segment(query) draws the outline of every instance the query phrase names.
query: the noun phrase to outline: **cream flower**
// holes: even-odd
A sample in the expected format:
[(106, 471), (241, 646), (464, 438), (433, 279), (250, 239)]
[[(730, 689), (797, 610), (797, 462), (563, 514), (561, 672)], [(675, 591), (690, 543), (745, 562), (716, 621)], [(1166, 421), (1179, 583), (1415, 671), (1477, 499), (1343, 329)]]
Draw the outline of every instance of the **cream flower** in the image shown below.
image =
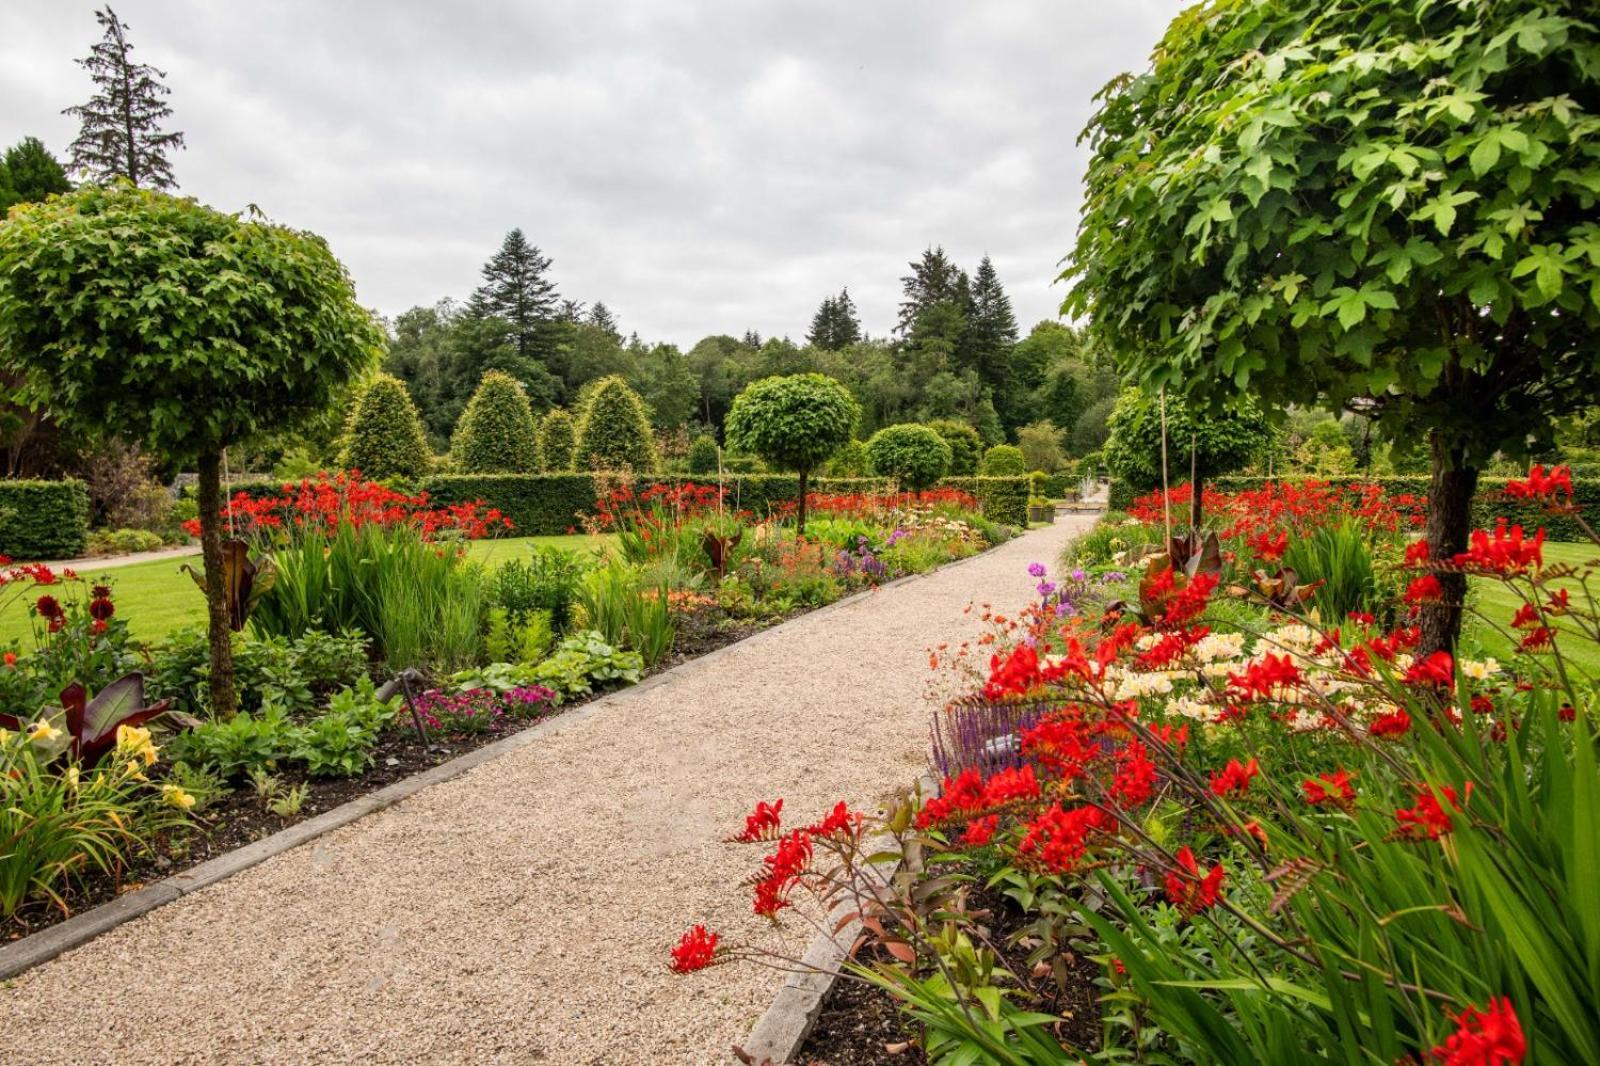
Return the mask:
[(194, 796), (179, 786), (172, 784), (162, 784), (162, 798), (163, 802), (180, 810), (187, 811), (194, 807), (196, 800)]
[(28, 736), (29, 741), (36, 743), (47, 743), (60, 736), (61, 731), (45, 720), (41, 719), (35, 722), (29, 727)]
[(1464, 660), (1460, 663), (1463, 675), (1475, 680), (1484, 681), (1501, 672), (1501, 667), (1496, 659), (1489, 657), (1482, 661)]

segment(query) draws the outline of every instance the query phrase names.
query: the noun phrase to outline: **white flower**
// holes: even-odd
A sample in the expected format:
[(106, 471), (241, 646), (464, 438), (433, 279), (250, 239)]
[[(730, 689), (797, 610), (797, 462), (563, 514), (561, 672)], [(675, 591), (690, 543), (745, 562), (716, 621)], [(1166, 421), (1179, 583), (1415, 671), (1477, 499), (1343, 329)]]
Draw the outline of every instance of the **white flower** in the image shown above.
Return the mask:
[(1463, 675), (1475, 680), (1483, 681), (1499, 673), (1501, 669), (1500, 665), (1496, 659), (1489, 657), (1482, 661), (1464, 660), (1460, 663)]
[(1201, 721), (1209, 721), (1213, 716), (1213, 709), (1210, 705), (1188, 696), (1182, 696), (1166, 704), (1166, 708), (1169, 713)]
[(1209, 633), (1194, 646), (1193, 652), (1200, 661), (1208, 663), (1223, 659), (1237, 659), (1243, 654), (1245, 635), (1241, 633)]

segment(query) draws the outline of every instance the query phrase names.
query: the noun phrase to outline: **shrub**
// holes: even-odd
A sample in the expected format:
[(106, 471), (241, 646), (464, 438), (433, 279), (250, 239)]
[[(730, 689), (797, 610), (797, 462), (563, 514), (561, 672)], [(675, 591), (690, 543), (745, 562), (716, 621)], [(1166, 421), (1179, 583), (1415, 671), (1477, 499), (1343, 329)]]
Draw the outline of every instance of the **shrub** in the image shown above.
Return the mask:
[(614, 563), (587, 573), (578, 586), (576, 599), (583, 612), (583, 624), (603, 636), (609, 643), (639, 652), (646, 666), (654, 665), (671, 649), (675, 629), (670, 610), (667, 586), (646, 587), (639, 573), (628, 566)]
[(88, 555), (109, 555), (128, 554), (159, 549), (164, 543), (162, 537), (155, 533), (142, 529), (97, 530), (89, 535), (86, 548)]
[(890, 426), (880, 430), (867, 442), (866, 449), (870, 465), (875, 475), (895, 478), (904, 491), (920, 491), (932, 486), (949, 470), (953, 450), (941, 435), (927, 426), (906, 423)]
[(727, 439), (730, 446), (759, 455), (769, 463), (798, 473), (798, 529), (805, 532), (807, 483), (812, 472), (850, 439), (861, 409), (843, 384), (825, 375), (813, 373), (763, 378), (746, 387), (734, 400), (726, 420)]
[(419, 479), (430, 472), (433, 457), (419, 413), (404, 383), (389, 374), (377, 374), (366, 384), (350, 413), (345, 430), (345, 440), (340, 459), (343, 468), (358, 470), (367, 478), (378, 481), (394, 478)]
[(1020, 449), (1012, 445), (1001, 444), (990, 448), (985, 454), (980, 469), (981, 476), (994, 477), (1010, 477), (1024, 475), (1027, 471), (1026, 459)]
[(576, 433), (572, 416), (563, 408), (554, 408), (546, 413), (540, 424), (538, 440), (538, 468), (542, 473), (564, 473), (572, 470), (576, 448)]
[(83, 554), (87, 545), (89, 500), (85, 485), (82, 481), (0, 480), (0, 553), (19, 561), (31, 561), (74, 558)]
[(657, 456), (648, 414), (642, 398), (619, 376), (613, 375), (596, 381), (584, 404), (578, 421), (575, 462), (583, 470), (611, 470), (650, 473), (657, 468)]
[(1062, 448), (1062, 432), (1048, 420), (1043, 420), (1021, 427), (1018, 431), (1018, 448), (1023, 454), (1025, 462), (1030, 469), (1053, 473), (1063, 465), (1065, 458)]
[(978, 500), (983, 516), (993, 522), (1008, 526), (1025, 529), (1027, 525), (1027, 510), (1030, 493), (1029, 479), (1025, 476), (979, 476), (945, 479), (939, 484), (970, 494)]
[(967, 423), (951, 419), (927, 421), (926, 426), (939, 434), (951, 448), (951, 459), (948, 473), (953, 476), (976, 475), (983, 453), (983, 439), (975, 428)]
[(703, 434), (694, 439), (689, 449), (687, 465), (690, 475), (702, 475), (718, 473), (719, 468), (719, 450), (715, 440), (711, 436)]
[(472, 473), (533, 472), (537, 466), (535, 431), (531, 406), (522, 385), (508, 374), (491, 370), (484, 375), (456, 425), (451, 448), (452, 460), (461, 471)]
[(852, 439), (841, 446), (827, 465), (826, 471), (829, 476), (836, 478), (859, 478), (869, 474), (869, 463), (864, 442)]
[(151, 460), (137, 445), (112, 439), (87, 454), (80, 464), (90, 503), (90, 526), (141, 530), (163, 533), (173, 529), (173, 496), (156, 477)]
[(511, 622), (518, 625), (526, 624), (534, 613), (543, 613), (558, 630), (564, 630), (568, 624), (577, 588), (587, 567), (586, 562), (575, 553), (554, 547), (542, 546), (534, 549), (526, 560), (510, 560), (502, 564), (494, 573), (490, 583), (490, 602), (507, 611)]

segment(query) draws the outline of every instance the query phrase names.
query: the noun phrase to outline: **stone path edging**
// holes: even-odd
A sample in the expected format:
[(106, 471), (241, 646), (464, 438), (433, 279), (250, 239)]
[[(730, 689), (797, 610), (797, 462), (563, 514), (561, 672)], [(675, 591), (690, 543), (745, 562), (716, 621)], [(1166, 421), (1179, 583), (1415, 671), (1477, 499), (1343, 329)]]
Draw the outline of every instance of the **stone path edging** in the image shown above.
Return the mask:
[(772, 637), (793, 623), (814, 618), (867, 599), (884, 590), (914, 582), (984, 557), (990, 549), (928, 571), (904, 576), (795, 617), (663, 671), (628, 688), (609, 693), (579, 707), (365, 795), (148, 886), (133, 891), (0, 948), (0, 981), (6, 980), (84, 944), (125, 923), (394, 804), (434, 784), (453, 779), (485, 763), (532, 744), (546, 736), (661, 685), (681, 679), (727, 655)]

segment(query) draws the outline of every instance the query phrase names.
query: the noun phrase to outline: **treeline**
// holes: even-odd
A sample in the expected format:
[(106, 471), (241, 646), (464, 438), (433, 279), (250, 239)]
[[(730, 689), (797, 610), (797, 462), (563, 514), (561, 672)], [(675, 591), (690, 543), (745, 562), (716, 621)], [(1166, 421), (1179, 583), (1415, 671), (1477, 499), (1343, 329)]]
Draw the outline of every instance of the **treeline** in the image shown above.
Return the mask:
[(953, 419), (976, 427), (985, 442), (1046, 442), (1045, 451), (1081, 455), (1101, 446), (1117, 380), (1109, 360), (1088, 349), (1081, 333), (1061, 323), (1042, 322), (1021, 339), (1009, 299), (991, 259), (984, 257), (970, 276), (936, 246), (910, 264), (893, 335), (873, 337), (864, 328), (847, 288), (822, 299), (802, 342), (751, 331), (706, 336), (686, 352), (674, 344), (649, 342), (623, 328), (608, 305), (563, 298), (552, 275), (552, 260), (515, 228), (482, 269), (482, 284), (467, 298), (409, 310), (393, 319), (385, 369), (406, 384), (436, 450), (446, 449), (466, 405), (486, 372), (500, 370), (521, 384), (535, 414), (554, 408), (577, 409), (584, 386), (601, 378), (620, 376), (643, 398), (652, 427), (670, 444), (708, 434), (719, 439), (732, 399), (750, 382), (769, 376), (817, 371), (845, 383), (863, 409), (860, 438), (890, 424)]

